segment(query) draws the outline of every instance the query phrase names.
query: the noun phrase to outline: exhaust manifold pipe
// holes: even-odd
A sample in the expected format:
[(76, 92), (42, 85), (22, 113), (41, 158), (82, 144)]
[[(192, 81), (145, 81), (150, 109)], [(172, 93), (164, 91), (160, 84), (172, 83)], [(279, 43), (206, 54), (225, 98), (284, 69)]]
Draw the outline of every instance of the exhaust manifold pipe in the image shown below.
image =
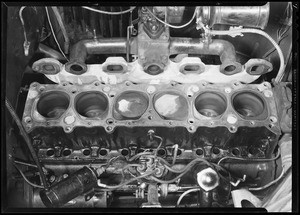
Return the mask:
[(73, 74), (80, 75), (86, 72), (87, 70), (87, 66), (85, 63), (86, 59), (89, 54), (126, 54), (126, 50), (127, 42), (126, 38), (116, 38), (110, 39), (104, 38), (106, 39), (100, 39), (82, 40), (72, 46), (70, 53), (70, 60), (65, 66), (66, 71)]
[[(220, 72), (221, 72), (227, 75), (232, 75), (238, 73), (242, 71), (242, 65), (236, 61), (236, 54), (234, 46), (229, 42), (224, 40), (218, 39), (212, 40), (212, 42), (208, 44), (202, 42), (198, 39), (186, 38), (171, 38), (169, 46), (170, 50), (170, 55), (175, 54), (195, 54), (212, 55), (216, 55), (220, 56), (220, 60), (222, 64), (220, 66)], [(80, 75), (87, 71), (87, 66), (85, 63), (86, 59), (89, 54), (126, 54), (128, 51), (127, 43), (130, 48), (130, 54), (138, 54), (137, 45), (137, 38), (132, 38), (130, 42), (127, 42), (126, 38), (115, 38), (111, 39), (84, 40), (80, 41), (72, 46), (70, 54), (70, 60), (65, 66), (66, 71), (73, 74)]]
[(212, 42), (208, 44), (202, 42), (198, 39), (188, 38), (172, 38), (170, 45), (170, 55), (175, 54), (191, 54), (216, 55), (220, 56), (221, 65), (220, 68), (220, 72), (227, 75), (232, 75), (238, 73), (242, 71), (242, 65), (236, 61), (236, 54), (234, 46), (229, 42), (224, 40), (218, 39), (212, 40)]

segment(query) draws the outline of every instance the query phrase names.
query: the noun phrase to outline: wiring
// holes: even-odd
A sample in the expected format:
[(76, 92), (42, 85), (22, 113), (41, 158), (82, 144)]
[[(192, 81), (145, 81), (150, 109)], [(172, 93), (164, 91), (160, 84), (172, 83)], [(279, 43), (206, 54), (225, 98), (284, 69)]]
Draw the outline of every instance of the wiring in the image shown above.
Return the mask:
[(268, 34), (261, 30), (257, 29), (234, 29), (230, 30), (207, 30), (208, 33), (212, 35), (237, 35), (243, 33), (252, 33), (261, 35), (268, 39), (273, 45), (276, 49), (278, 53), (280, 60), (280, 65), (279, 70), (275, 79), (275, 82), (278, 83), (281, 79), (284, 73), (284, 65), (285, 65), (284, 61), (284, 57), (281, 49), (274, 39), (268, 35)]
[(25, 43), (26, 41), (27, 43), (27, 35), (26, 34), (24, 20), (22, 14), (23, 10), (27, 7), (26, 6), (22, 6), (19, 11), (19, 17), (21, 21), (24, 32)]
[(23, 45), (24, 49), (24, 55), (27, 56), (29, 55), (29, 51), (30, 43), (27, 38), (27, 34), (26, 32), (24, 20), (22, 14), (23, 10), (27, 7), (26, 6), (22, 6), (19, 11), (19, 17), (21, 21), (23, 29), (24, 37), (24, 41)]
[(93, 8), (91, 7), (83, 6), (81, 7), (87, 10), (88, 10), (102, 14), (113, 15), (120, 15), (125, 14), (129, 12), (131, 12), (137, 7), (131, 7), (131, 8), (124, 11), (117, 12), (113, 12), (105, 11)]
[(211, 166), (211, 164), (207, 161), (204, 159), (199, 158), (195, 159), (186, 165), (183, 169), (179, 170), (173, 169), (169, 163), (164, 159), (160, 157), (156, 157), (153, 155), (149, 155), (148, 157), (156, 158), (161, 161), (164, 165), (165, 168), (174, 173), (181, 173), (185, 171), (191, 167), (198, 162), (204, 162), (208, 165)]
[(188, 194), (192, 192), (195, 192), (200, 190), (200, 188), (196, 188), (188, 190), (181, 194), (181, 195), (178, 200), (176, 205), (179, 206), (180, 204), (180, 203), (184, 197)]
[[(283, 24), (282, 24), (280, 28), (277, 31), (277, 44), (280, 45), (281, 41), (287, 37), (288, 35), (289, 34), (285, 35), (289, 30), (291, 26), (289, 24), (288, 27), (285, 27), (285, 30), (281, 33), (282, 28)], [(266, 58), (276, 50), (274, 47), (272, 48), (264, 54), (262, 58)], [(290, 10), (293, 10), (291, 9), (291, 5), (289, 2), (288, 5), (285, 11), (285, 14), (287, 14), (287, 17), (290, 18)]]
[[(287, 35), (283, 35), (290, 29), (290, 26), (288, 26), (285, 31), (281, 34), (279, 34), (280, 30), (277, 31), (277, 44), (280, 45), (281, 41), (287, 37), (288, 37), (288, 33)], [(262, 58), (266, 58), (276, 50), (274, 46), (273, 48), (268, 51), (264, 54)]]
[(118, 185), (113, 186), (102, 184), (103, 183), (98, 183), (98, 186), (101, 187), (113, 190), (120, 188), (139, 179), (146, 177), (154, 173), (156, 171), (152, 171), (147, 173), (146, 173), (137, 177), (131, 179), (126, 182), (122, 183)]
[(187, 169), (187, 170), (183, 172), (174, 178), (170, 180), (162, 180), (157, 178), (153, 176), (150, 176), (151, 179), (159, 183), (164, 184), (164, 183), (166, 184), (173, 183), (179, 179), (189, 171), (189, 169)]
[(120, 155), (116, 157), (113, 157), (109, 160), (105, 166), (106, 166), (107, 169), (108, 167), (113, 161), (117, 160), (120, 156)]
[(171, 25), (160, 19), (149, 10), (150, 9), (146, 7), (147, 11), (157, 20), (163, 24), (171, 28), (173, 28), (178, 29), (183, 28), (187, 26), (193, 21), (196, 16), (197, 10), (198, 7), (195, 7), (194, 13), (192, 17), (186, 24), (179, 26), (177, 26)]
[(174, 156), (172, 161), (172, 165), (174, 165), (176, 161), (178, 149), (178, 144), (175, 144), (174, 147), (175, 148), (174, 151)]
[(280, 154), (280, 149), (278, 149), (278, 153), (277, 154), (274, 158), (266, 159), (247, 159), (243, 158), (235, 157), (228, 156), (224, 157), (218, 161), (217, 165), (221, 165), (220, 164), (223, 160), (228, 159), (240, 160), (249, 162), (253, 161), (254, 162), (260, 162), (273, 161), (279, 158), (279, 157), (281, 153)]
[(14, 160), (14, 163), (23, 165), (31, 167), (37, 168), (37, 166), (33, 164), (28, 163), (20, 161), (18, 161)]
[(17, 166), (14, 162), (13, 164), (14, 166), (18, 171), (21, 175), (25, 181), (26, 182), (33, 187), (40, 188), (40, 189), (44, 189), (44, 187), (40, 185), (35, 184), (29, 181), (24, 174)]
[[(122, 173), (121, 171), (123, 179), (125, 178), (125, 177), (124, 173), (126, 169), (128, 169), (132, 167), (139, 167), (142, 165), (140, 164), (129, 164), (125, 165), (122, 169)], [(129, 173), (131, 174), (130, 170)]]
[(154, 153), (150, 152), (142, 152), (140, 153), (139, 153), (130, 158), (128, 161), (130, 161), (130, 162), (134, 160), (143, 155), (151, 155)]
[(174, 178), (170, 180), (164, 181), (165, 180), (161, 180), (153, 176), (151, 176), (151, 179), (159, 183), (172, 183), (179, 179), (180, 178), (188, 172), (192, 166), (196, 164), (198, 162), (203, 162), (209, 166), (212, 166), (212, 164), (207, 161), (207, 160), (199, 158), (195, 159), (188, 164), (181, 170), (176, 170), (172, 169), (174, 173), (175, 170), (177, 174), (178, 173), (182, 173), (180, 174)]
[(184, 172), (180, 170), (176, 170), (166, 165), (164, 165), (165, 168), (171, 172), (175, 173), (179, 173)]
[(155, 151), (155, 158), (157, 155), (157, 153), (160, 147), (162, 146), (163, 140), (162, 138), (156, 135), (154, 135), (152, 136), (160, 140), (160, 142), (158, 146)]
[(289, 211), (291, 210), (292, 194), (292, 185), (291, 183), (292, 173), (293, 172), (289, 171), (288, 175), (285, 177), (283, 182), (279, 185), (277, 187), (274, 191), (272, 191), (271, 195), (268, 195), (268, 197), (264, 199), (264, 204), (263, 202), (262, 207), (267, 209), (268, 212), (274, 212)]
[(56, 17), (57, 21), (58, 22), (62, 33), (64, 37), (65, 43), (64, 49), (66, 53), (68, 53), (69, 45), (70, 41), (69, 40), (68, 35), (63, 22), (62, 17), (61, 17), (57, 7), (51, 7)]
[(30, 138), (26, 132), (21, 122), (12, 106), (7, 98), (5, 98), (5, 103), (6, 107), (10, 113), (12, 117), (16, 123), (19, 129), (21, 134), (25, 141), (30, 152), (32, 157), (36, 164), (39, 172), (40, 174), (41, 180), (46, 190), (48, 189), (48, 185), (46, 182), (46, 178), (41, 165), (33, 147), (31, 143), (31, 139)]
[[(259, 191), (267, 188), (276, 183), (283, 178), (283, 177), (285, 173), (284, 169), (283, 169), (279, 177), (267, 184), (261, 187), (249, 188), (249, 191)], [(289, 169), (285, 172), (289, 172), (287, 171), (291, 170), (291, 167), (289, 167)]]
[(68, 59), (62, 50), (58, 41), (54, 32), (52, 24), (50, 19), (49, 12), (47, 7), (45, 7), (47, 17), (50, 28), (54, 39), (60, 51), (66, 60), (69, 61)]

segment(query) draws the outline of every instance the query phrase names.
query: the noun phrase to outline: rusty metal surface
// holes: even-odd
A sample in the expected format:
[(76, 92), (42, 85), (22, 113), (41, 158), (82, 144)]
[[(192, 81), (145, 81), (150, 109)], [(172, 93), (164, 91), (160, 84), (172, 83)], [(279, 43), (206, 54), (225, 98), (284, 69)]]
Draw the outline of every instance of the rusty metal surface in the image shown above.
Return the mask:
[(97, 177), (94, 171), (88, 167), (84, 167), (71, 175), (50, 187), (48, 191), (44, 190), (41, 191), (40, 194), (41, 199), (47, 207), (58, 207), (63, 205), (80, 195), (89, 191), (96, 185), (97, 181)]
[[(233, 206), (230, 197), (231, 185), (237, 188), (265, 186), (275, 179), (280, 169), (277, 164), (280, 154), (284, 168), (290, 165), (291, 138), (278, 142), (280, 135), (291, 132), (291, 83), (272, 84), (268, 77), (273, 68), (277, 71), (276, 62), (260, 58), (260, 53), (269, 47), (259, 39), (240, 34), (245, 39), (222, 37), (215, 39), (206, 36), (206, 27), (222, 30), (227, 29), (226, 24), (265, 29), (269, 19), (270, 2), (262, 6), (196, 6), (193, 18), (180, 27), (180, 23), (190, 16), (186, 7), (137, 7), (129, 14), (119, 16), (103, 15), (73, 7), (59, 7), (57, 12), (64, 20), (67, 33), (71, 40), (71, 50), (64, 50), (70, 60), (67, 64), (61, 54), (54, 50), (56, 46), (53, 36), (59, 32), (57, 23), (53, 23), (54, 31), (44, 38), (47, 46), (30, 44), (29, 54), (38, 47), (39, 56), (31, 60), (33, 70), (49, 79), (58, 84), (41, 84), (31, 80), (22, 120), (23, 125), (32, 139), (32, 144), (44, 169), (51, 190), (42, 190), (40, 197), (36, 189), (21, 189), (30, 207), (113, 207), (173, 207), (181, 192), (195, 187), (197, 180), (202, 190), (186, 197), (182, 204), (186, 207), (222, 207)], [(287, 17), (285, 21), (280, 20), (274, 31), (278, 38), (289, 32), (288, 9), (277, 19)], [(18, 165), (29, 165), (24, 173), (30, 182), (41, 185), (34, 168), (24, 161)], [(196, 177), (201, 169), (193, 168), (202, 162), (216, 168), (216, 173), (204, 171)], [(23, 14), (28, 28), (29, 11), (39, 14), (40, 8), (28, 7)], [(23, 182), (20, 176), (10, 182), (18, 189)], [(245, 52), (240, 47), (252, 53), (241, 57)], [(118, 11), (123, 9), (110, 7), (110, 11)], [(17, 58), (23, 57), (24, 48), (20, 53)], [(104, 11), (108, 7), (96, 7)], [(64, 38), (57, 34), (59, 42)], [(252, 39), (256, 43), (253, 48), (251, 44)], [(41, 54), (51, 58), (40, 58)], [(127, 17), (129, 21), (126, 35)], [(153, 176), (143, 176), (149, 172)], [(129, 184), (122, 186), (123, 181)]]
[[(93, 64), (87, 65), (87, 71), (80, 75), (75, 75), (66, 71), (65, 64), (57, 75), (46, 75), (47, 78), (56, 83), (69, 82), (75, 84), (89, 84), (97, 80), (109, 84), (116, 84), (121, 83), (127, 80), (136, 83), (163, 84), (169, 83), (173, 81), (181, 83), (196, 83), (201, 81), (205, 81), (211, 83), (228, 83), (234, 81), (242, 81), (245, 83), (250, 83), (256, 80), (261, 76), (257, 75), (249, 75), (244, 69), (239, 73), (231, 75), (226, 75), (220, 72), (220, 65), (205, 65), (200, 58), (190, 57), (185, 57), (179, 62), (168, 61), (168, 65), (163, 72), (157, 75), (152, 75), (145, 73), (142, 66), (136, 61), (129, 63), (125, 63), (124, 59), (117, 62), (115, 57), (110, 57), (102, 64)], [(122, 69), (113, 73), (104, 71), (107, 67), (109, 65), (120, 67), (127, 67), (127, 72)], [(199, 66), (199, 69), (189, 69), (187, 72), (183, 67), (188, 67), (192, 68), (194, 66)]]
[[(277, 115), (275, 102), (272, 89), (269, 83), (265, 82), (259, 85), (246, 85), (236, 82), (229, 84), (209, 84), (205, 82), (193, 85), (187, 84), (152, 85), (146, 84), (134, 84), (131, 82), (127, 82), (117, 85), (108, 85), (97, 82), (87, 85), (72, 85), (65, 83), (61, 85), (41, 85), (37, 83), (32, 83), (29, 90), (24, 112), (23, 117), (23, 123), (28, 132), (37, 127), (46, 127), (59, 126), (63, 128), (65, 132), (69, 133), (76, 127), (81, 126), (90, 128), (97, 126), (104, 127), (109, 134), (117, 127), (123, 126), (127, 127), (146, 126), (163, 126), (170, 127), (183, 126), (190, 132), (195, 132), (198, 127), (203, 126), (209, 127), (224, 126), (228, 128), (230, 132), (236, 132), (237, 128), (243, 126), (268, 127), (269, 130), (277, 134), (280, 133), (279, 123)], [(81, 93), (85, 92), (89, 94), (93, 92), (98, 93), (104, 97), (107, 101), (106, 107), (114, 107), (116, 99), (122, 93), (127, 91), (132, 91), (147, 95), (147, 99), (149, 104), (146, 110), (139, 119), (133, 120), (128, 119), (122, 120), (115, 120), (113, 114), (114, 108), (109, 108), (100, 117), (85, 117), (79, 114), (74, 107), (75, 98)], [(188, 115), (186, 115), (184, 120), (162, 119), (160, 115), (156, 111), (153, 99), (157, 93), (166, 93), (167, 91), (183, 96), (188, 104)], [(237, 113), (232, 106), (232, 96), (239, 92), (251, 92), (258, 96), (263, 100), (265, 105), (264, 109), (267, 114), (254, 117), (246, 118)], [(66, 93), (69, 98), (69, 104), (59, 119), (47, 118), (43, 117), (37, 110), (37, 104), (41, 96), (51, 93)], [(195, 104), (195, 100), (197, 96), (205, 92), (211, 92), (214, 94), (220, 94), (226, 98), (226, 110), (217, 117), (207, 117), (199, 113), (196, 109)], [(73, 117), (71, 121), (68, 121), (69, 117)], [(271, 115), (276, 118), (270, 119)]]
[(281, 82), (283, 83), (276, 84), (274, 87), (274, 96), (278, 110), (278, 114), (281, 128), (283, 133), (291, 133), (292, 129), (292, 99), (291, 82)]
[[(277, 139), (281, 132), (272, 90), (270, 84), (266, 82), (259, 85), (246, 85), (236, 82), (229, 84), (210, 84), (203, 82), (196, 85), (182, 84), (157, 85), (125, 83), (117, 85), (108, 85), (98, 82), (88, 85), (72, 85), (65, 83), (61, 85), (41, 85), (35, 82), (30, 87), (23, 117), (23, 124), (34, 140), (34, 144), (39, 148), (39, 157), (50, 162), (63, 160), (73, 162), (86, 161), (84, 162), (98, 161), (102, 162), (123, 154), (123, 150), (128, 150), (126, 157), (133, 156), (141, 150), (155, 146), (158, 142), (148, 141), (142, 135), (146, 136), (149, 129), (155, 128), (160, 135), (164, 135), (163, 148), (166, 152), (164, 156), (171, 160), (174, 153), (174, 143), (179, 144), (180, 152), (178, 159), (194, 159), (198, 157), (215, 160), (219, 159), (225, 156), (235, 156), (249, 158), (266, 158), (272, 155)], [(232, 102), (235, 94), (249, 93), (258, 96), (263, 102), (263, 109), (261, 113), (255, 116), (242, 116), (234, 107)], [(209, 106), (201, 107), (197, 98), (209, 92), (212, 95), (221, 95), (225, 100), (224, 109), (216, 115), (202, 115), (208, 112), (198, 112), (199, 108), (204, 109), (221, 100), (213, 100), (213, 104), (206, 99), (202, 100)], [(83, 116), (78, 106), (79, 95), (87, 95), (88, 100), (83, 101), (82, 106), (87, 104), (86, 108), (97, 104), (92, 102), (98, 100), (92, 95), (101, 95), (100, 106), (95, 106), (101, 109), (100, 115), (89, 115)], [(171, 95), (168, 105), (173, 105), (170, 109), (175, 111), (170, 114), (156, 105), (162, 95)], [(45, 100), (46, 96), (51, 94), (60, 95), (62, 100), (67, 99), (68, 103)], [(129, 92), (134, 92), (138, 95), (142, 95), (145, 100), (129, 99), (125, 96)], [(120, 101), (127, 112), (125, 116), (119, 109), (119, 114), (127, 117), (116, 118), (114, 112), (120, 108)], [(135, 114), (139, 112), (136, 102), (144, 103), (147, 99), (147, 104), (137, 118)], [(47, 108), (52, 104), (65, 104), (56, 110), (56, 106), (44, 112), (40, 107)], [(181, 111), (175, 113), (182, 108), (187, 111), (183, 116)], [(48, 101), (45, 106), (41, 105), (44, 101)], [(94, 109), (85, 109), (90, 113)], [(47, 97), (50, 99), (59, 97)]]
[(199, 12), (199, 18), (204, 24), (208, 24), (210, 26), (217, 24), (236, 25), (241, 26), (254, 27), (264, 29), (268, 23), (270, 10), (270, 3), (266, 3), (265, 5), (261, 6), (206, 6), (200, 7)]

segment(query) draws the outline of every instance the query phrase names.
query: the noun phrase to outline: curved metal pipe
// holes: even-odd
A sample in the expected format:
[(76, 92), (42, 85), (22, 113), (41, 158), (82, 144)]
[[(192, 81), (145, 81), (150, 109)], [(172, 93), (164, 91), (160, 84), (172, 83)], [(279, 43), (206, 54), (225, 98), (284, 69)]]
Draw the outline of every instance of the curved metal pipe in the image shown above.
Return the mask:
[(89, 54), (126, 54), (127, 40), (126, 38), (104, 38), (102, 39), (96, 39), (82, 40), (72, 46), (70, 53), (70, 60), (71, 61), (66, 64), (66, 70), (71, 73), (76, 74), (83, 74), (87, 69), (85, 62), (86, 59)]
[(222, 63), (220, 69), (223, 74), (231, 75), (242, 71), (242, 65), (236, 61), (236, 54), (234, 46), (229, 42), (225, 40), (218, 39), (212, 40), (212, 42), (208, 44), (202, 42), (198, 39), (188, 38), (171, 38), (170, 43), (170, 55), (175, 54), (197, 54), (216, 55), (220, 56), (220, 60)]
[(63, 55), (59, 52), (45, 45), (40, 43), (38, 47), (37, 51), (44, 54), (48, 57), (55, 58), (53, 59), (65, 61), (65, 59)]
[[(129, 45), (126, 38), (105, 38), (103, 39), (97, 39), (83, 40), (79, 42), (72, 46), (70, 54), (70, 60), (65, 67), (66, 71), (76, 75), (80, 75), (86, 72), (87, 68), (85, 61), (89, 54), (127, 54), (128, 50), (128, 44), (130, 47), (130, 54), (138, 54), (137, 45), (137, 38), (132, 38), (129, 43)], [(242, 71), (242, 65), (236, 61), (236, 54), (234, 46), (230, 42), (223, 40), (218, 39), (212, 40), (212, 42), (208, 44), (202, 42), (198, 39), (186, 38), (170, 38), (170, 55), (175, 54), (193, 54), (216, 55), (220, 56), (220, 59), (222, 63), (220, 67), (221, 72), (227, 75), (231, 75)]]
[(234, 25), (251, 27), (265, 29), (268, 23), (270, 11), (270, 4), (269, 2), (262, 6), (204, 6), (200, 7), (199, 16), (205, 22), (202, 24), (208, 25), (211, 27), (216, 24)]

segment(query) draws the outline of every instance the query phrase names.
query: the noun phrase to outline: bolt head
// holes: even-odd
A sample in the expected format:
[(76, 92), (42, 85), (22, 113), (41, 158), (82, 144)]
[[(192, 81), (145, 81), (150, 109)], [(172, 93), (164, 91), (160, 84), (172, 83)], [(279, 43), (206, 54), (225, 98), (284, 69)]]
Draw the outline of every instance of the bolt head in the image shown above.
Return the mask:
[(219, 184), (219, 177), (216, 171), (209, 167), (197, 173), (197, 181), (199, 185), (203, 190), (208, 191), (212, 190), (218, 186)]

